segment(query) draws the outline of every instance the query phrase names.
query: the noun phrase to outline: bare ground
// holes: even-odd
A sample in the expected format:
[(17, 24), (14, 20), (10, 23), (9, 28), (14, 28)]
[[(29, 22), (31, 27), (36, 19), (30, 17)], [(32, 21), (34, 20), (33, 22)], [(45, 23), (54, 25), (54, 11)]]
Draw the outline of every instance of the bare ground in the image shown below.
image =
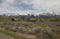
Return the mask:
[(0, 39), (17, 39), (6, 35), (2, 33), (0, 33)]
[(36, 39), (38, 38), (34, 35), (23, 33), (16, 33), (17, 35), (21, 35), (25, 38), (23, 39)]

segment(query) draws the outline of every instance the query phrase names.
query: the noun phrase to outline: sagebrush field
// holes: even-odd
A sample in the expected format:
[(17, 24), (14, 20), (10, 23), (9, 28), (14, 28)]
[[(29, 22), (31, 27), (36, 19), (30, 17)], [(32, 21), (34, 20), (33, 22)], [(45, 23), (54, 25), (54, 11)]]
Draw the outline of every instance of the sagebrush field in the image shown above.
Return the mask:
[[(5, 34), (13, 37), (17, 39), (60, 39), (60, 19), (59, 16), (58, 17), (54, 17), (53, 18), (49, 16), (49, 17), (38, 17), (38, 16), (31, 15), (31, 16), (24, 16), (24, 15), (23, 16), (2, 16), (0, 17), (0, 32), (5, 33)], [(50, 18), (49, 18), (50, 17)]]

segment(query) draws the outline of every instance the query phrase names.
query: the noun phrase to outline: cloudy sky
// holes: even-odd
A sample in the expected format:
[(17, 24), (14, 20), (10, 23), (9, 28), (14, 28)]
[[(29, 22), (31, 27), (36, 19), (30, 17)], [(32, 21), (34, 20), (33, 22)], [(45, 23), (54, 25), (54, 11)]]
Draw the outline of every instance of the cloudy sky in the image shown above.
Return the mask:
[(39, 14), (43, 12), (44, 13), (45, 12), (49, 12), (53, 11), (56, 12), (60, 12), (60, 0), (0, 0), (0, 14), (4, 13), (8, 13), (21, 14)]

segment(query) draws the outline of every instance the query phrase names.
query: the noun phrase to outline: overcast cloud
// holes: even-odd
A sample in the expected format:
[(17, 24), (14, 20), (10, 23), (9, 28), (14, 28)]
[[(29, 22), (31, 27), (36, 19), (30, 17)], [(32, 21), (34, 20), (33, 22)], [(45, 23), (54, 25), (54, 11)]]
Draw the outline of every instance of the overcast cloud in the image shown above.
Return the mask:
[(52, 11), (59, 12), (60, 12), (60, 0), (0, 0), (0, 14), (4, 13), (8, 13), (21, 14), (39, 14), (43, 12), (43, 13), (46, 12)]

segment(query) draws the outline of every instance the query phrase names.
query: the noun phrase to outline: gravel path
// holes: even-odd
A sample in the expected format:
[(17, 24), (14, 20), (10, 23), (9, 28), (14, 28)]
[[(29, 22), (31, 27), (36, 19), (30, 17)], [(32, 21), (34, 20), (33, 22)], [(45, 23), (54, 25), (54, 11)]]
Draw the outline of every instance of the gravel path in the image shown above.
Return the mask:
[(15, 38), (8, 36), (2, 33), (0, 33), (0, 39), (15, 39)]

